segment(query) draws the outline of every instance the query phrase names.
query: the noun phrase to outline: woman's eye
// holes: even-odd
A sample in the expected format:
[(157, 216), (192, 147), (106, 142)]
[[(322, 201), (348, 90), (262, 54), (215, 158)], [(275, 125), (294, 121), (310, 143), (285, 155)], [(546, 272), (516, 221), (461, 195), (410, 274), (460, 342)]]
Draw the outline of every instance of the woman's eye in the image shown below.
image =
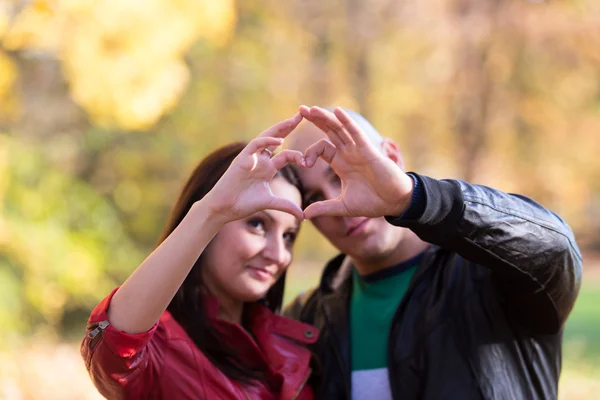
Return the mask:
[(292, 245), (295, 241), (297, 236), (295, 232), (288, 232), (283, 235), (284, 239), (288, 244)]
[(248, 226), (250, 226), (253, 230), (258, 231), (264, 231), (265, 227), (264, 221), (258, 218), (254, 219), (252, 219), (248, 221)]

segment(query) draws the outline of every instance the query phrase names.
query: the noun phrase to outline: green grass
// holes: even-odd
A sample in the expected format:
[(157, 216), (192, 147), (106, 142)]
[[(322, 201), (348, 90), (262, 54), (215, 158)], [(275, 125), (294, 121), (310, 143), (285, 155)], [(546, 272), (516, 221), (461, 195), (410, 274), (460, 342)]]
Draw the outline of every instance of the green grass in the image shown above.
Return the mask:
[(583, 285), (573, 310), (567, 322), (564, 339), (565, 344), (564, 351), (565, 358), (581, 358), (593, 364), (600, 365), (600, 282), (596, 281), (586, 281)]

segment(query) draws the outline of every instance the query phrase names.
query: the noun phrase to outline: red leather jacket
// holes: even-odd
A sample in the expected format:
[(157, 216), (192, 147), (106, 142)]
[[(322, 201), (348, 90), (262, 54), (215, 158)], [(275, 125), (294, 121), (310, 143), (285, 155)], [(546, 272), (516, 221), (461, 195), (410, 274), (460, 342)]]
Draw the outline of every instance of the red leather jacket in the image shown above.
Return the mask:
[(305, 345), (316, 341), (318, 332), (314, 327), (279, 316), (260, 304), (250, 304), (248, 310), (249, 328), (254, 338), (240, 326), (216, 319), (218, 304), (214, 299), (208, 302), (208, 314), (224, 334), (229, 344), (240, 349), (241, 354), (266, 365), (268, 373), (268, 382), (252, 385), (244, 385), (230, 379), (207, 359), (169, 312), (165, 312), (157, 323), (146, 333), (130, 334), (117, 330), (108, 321), (107, 310), (116, 289), (93, 310), (88, 322), (87, 334), (81, 345), (81, 352), (92, 380), (99, 392), (109, 399), (224, 399), (313, 400), (313, 390), (307, 383), (311, 371), (309, 365), (311, 354)]

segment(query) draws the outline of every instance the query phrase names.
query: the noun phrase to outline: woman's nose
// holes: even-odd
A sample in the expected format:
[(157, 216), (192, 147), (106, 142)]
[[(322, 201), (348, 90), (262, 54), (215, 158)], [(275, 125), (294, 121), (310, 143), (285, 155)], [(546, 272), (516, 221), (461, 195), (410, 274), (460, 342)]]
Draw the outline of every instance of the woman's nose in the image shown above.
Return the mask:
[(272, 238), (267, 241), (265, 248), (263, 252), (264, 257), (276, 264), (279, 268), (287, 266), (290, 260), (290, 253), (287, 248), (286, 244), (283, 238)]

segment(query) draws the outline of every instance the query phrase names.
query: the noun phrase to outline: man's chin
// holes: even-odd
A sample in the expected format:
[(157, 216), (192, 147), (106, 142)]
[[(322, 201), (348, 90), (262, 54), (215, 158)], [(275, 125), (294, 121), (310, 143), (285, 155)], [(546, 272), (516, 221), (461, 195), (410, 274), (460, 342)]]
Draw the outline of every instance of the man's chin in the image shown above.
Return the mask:
[(371, 257), (381, 252), (380, 244), (375, 240), (371, 240), (372, 238), (368, 237), (360, 240), (352, 241), (349, 243), (345, 244), (344, 249), (340, 249), (343, 253), (348, 255), (354, 258), (362, 259)]
[(344, 243), (343, 249), (338, 247), (339, 250), (344, 253), (355, 259), (364, 260), (376, 260), (386, 256), (390, 251), (394, 251), (397, 245), (396, 240), (390, 240), (390, 237), (382, 234), (385, 233), (381, 231), (379, 232), (374, 232), (371, 234), (361, 238), (355, 238), (358, 240), (351, 240)]

